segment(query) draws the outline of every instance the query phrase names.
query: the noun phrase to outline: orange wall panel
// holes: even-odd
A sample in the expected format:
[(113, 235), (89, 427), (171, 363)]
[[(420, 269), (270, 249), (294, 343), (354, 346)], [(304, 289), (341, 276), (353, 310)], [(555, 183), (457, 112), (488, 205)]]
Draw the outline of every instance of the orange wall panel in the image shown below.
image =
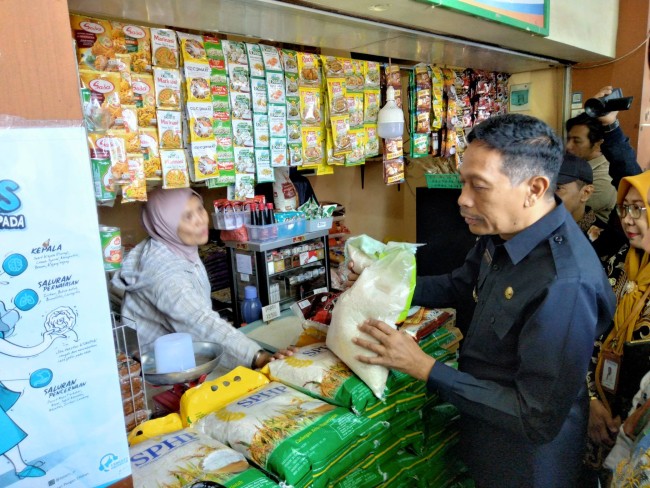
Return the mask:
[(70, 28), (68, 7), (66, 0), (32, 0), (25, 2), (14, 0), (0, 0), (0, 113), (19, 116), (29, 119), (60, 120), (82, 120), (78, 85), (78, 78)]

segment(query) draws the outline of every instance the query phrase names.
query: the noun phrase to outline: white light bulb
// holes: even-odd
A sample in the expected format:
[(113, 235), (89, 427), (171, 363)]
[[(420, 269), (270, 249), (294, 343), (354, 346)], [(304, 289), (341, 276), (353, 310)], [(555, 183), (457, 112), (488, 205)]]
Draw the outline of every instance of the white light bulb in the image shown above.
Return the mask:
[(389, 86), (386, 93), (387, 101), (383, 108), (379, 111), (377, 132), (379, 136), (385, 139), (401, 137), (404, 129), (404, 115), (402, 109), (398, 107), (395, 101), (395, 92), (393, 87)]

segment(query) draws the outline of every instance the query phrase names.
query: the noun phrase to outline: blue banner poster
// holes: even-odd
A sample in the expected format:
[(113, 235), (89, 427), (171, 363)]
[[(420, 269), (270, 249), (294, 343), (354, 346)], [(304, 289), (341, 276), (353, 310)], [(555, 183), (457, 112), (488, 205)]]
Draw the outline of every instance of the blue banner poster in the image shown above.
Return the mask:
[(107, 486), (129, 475), (130, 467), (109, 306), (85, 131), (82, 127), (0, 128), (0, 487), (49, 488)]

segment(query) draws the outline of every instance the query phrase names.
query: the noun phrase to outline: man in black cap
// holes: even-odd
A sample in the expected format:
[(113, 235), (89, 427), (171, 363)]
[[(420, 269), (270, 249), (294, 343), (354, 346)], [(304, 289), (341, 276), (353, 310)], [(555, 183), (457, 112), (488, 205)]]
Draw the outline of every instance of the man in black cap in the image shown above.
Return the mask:
[(622, 248), (627, 243), (627, 239), (621, 228), (617, 215), (613, 211), (608, 224), (603, 220), (586, 204), (594, 190), (592, 169), (587, 161), (569, 153), (565, 153), (562, 165), (558, 175), (556, 194), (563, 202), (565, 206), (592, 245), (596, 253), (607, 270), (610, 257), (617, 255)]
[(606, 222), (599, 218), (593, 210), (586, 205), (594, 190), (592, 169), (587, 161), (570, 153), (565, 153), (562, 165), (558, 175), (556, 194), (563, 202), (566, 208), (591, 242), (595, 241), (606, 226)]

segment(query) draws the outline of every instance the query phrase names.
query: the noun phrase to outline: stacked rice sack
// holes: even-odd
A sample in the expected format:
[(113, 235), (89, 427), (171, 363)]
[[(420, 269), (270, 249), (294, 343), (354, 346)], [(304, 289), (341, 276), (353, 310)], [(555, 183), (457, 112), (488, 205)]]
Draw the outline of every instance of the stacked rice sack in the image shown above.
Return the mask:
[(152, 438), (131, 446), (130, 451), (133, 481), (133, 486), (139, 488), (183, 488), (199, 481), (218, 483), (226, 488), (243, 487), (267, 488), (278, 487), (276, 483), (259, 470), (249, 465), (243, 455), (212, 438), (201, 434), (191, 429), (185, 429)]
[[(284, 384), (315, 398), (350, 410), (359, 417), (380, 422), (386, 427), (377, 435), (371, 437), (375, 445), (365, 457), (359, 459), (355, 456), (343, 458), (337, 463), (337, 473), (328, 473), (328, 485), (340, 488), (369, 488), (379, 486), (429, 487), (446, 486), (464, 473), (465, 469), (452, 449), (457, 441), (457, 411), (452, 405), (441, 402), (436, 395), (427, 394), (425, 384), (397, 371), (389, 371), (383, 401), (322, 342), (301, 347), (291, 357), (271, 362), (262, 370), (270, 379)], [(453, 316), (419, 341), (420, 347), (439, 361), (453, 363), (461, 336)]]

